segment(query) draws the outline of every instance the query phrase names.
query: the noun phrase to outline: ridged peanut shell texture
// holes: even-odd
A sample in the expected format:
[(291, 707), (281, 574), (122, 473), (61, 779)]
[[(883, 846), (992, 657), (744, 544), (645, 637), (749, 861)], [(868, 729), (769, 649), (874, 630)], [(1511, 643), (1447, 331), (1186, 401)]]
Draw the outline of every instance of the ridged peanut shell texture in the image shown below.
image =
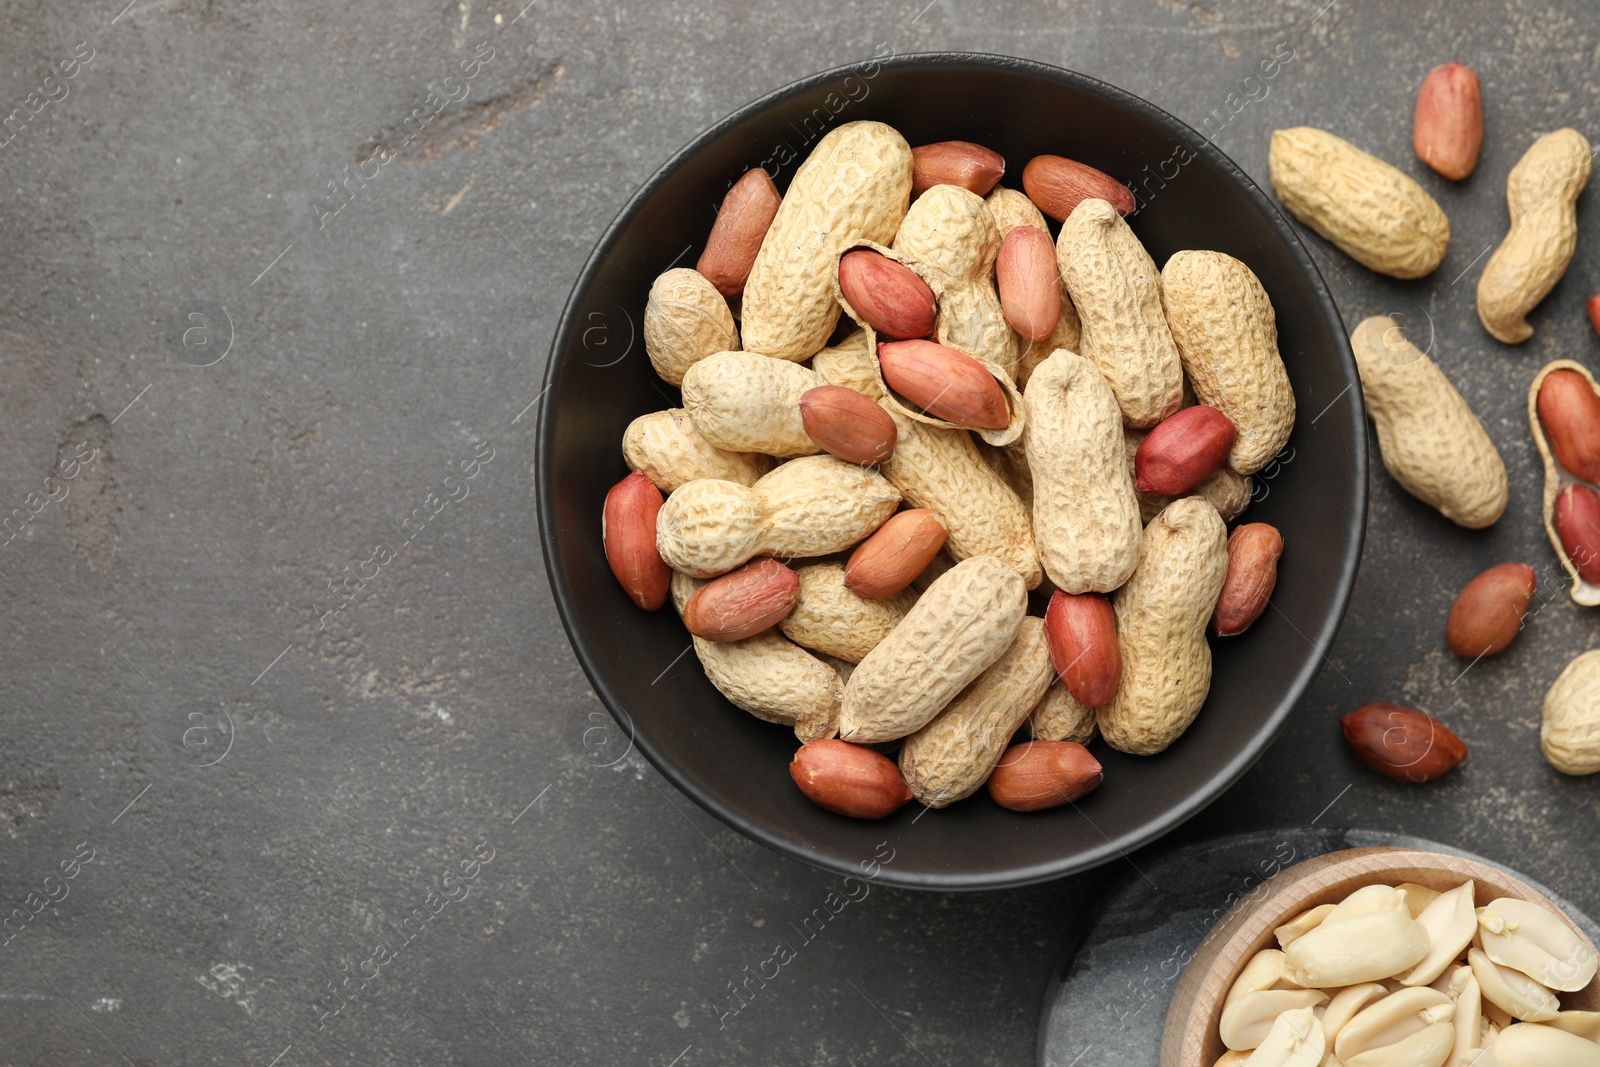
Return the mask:
[(690, 482), (671, 493), (656, 520), (657, 548), (672, 569), (700, 579), (724, 573), (758, 555), (770, 555), (780, 559), (815, 557), (842, 551), (869, 535), (893, 513), (901, 500), (899, 492), (877, 473), (826, 455), (803, 457), (783, 464), (750, 487), (710, 478)]
[(822, 450), (806, 431), (799, 404), (802, 394), (828, 383), (813, 370), (796, 364), (750, 352), (729, 351), (714, 353), (690, 367), (681, 381), (684, 407), (702, 437), (716, 448), (736, 452), (761, 453), (779, 457), (812, 455)]
[(969, 796), (983, 786), (1009, 744), (1011, 738), (1051, 683), (1052, 671), (1042, 620), (1025, 616), (1009, 649), (931, 721), (905, 740), (898, 757), (901, 774), (917, 800), (928, 807), (941, 808)]
[(752, 266), (741, 303), (745, 349), (796, 362), (808, 359), (826, 344), (841, 312), (833, 294), (833, 263), (846, 248), (863, 241), (886, 243), (892, 239), (907, 211), (912, 178), (912, 151), (900, 133), (880, 122), (861, 121), (844, 124), (824, 135), (792, 179)]
[(981, 556), (962, 561), (933, 582), (893, 632), (861, 660), (846, 685), (840, 720), (841, 738), (858, 743), (875, 743), (904, 737), (928, 723), (1011, 646), (1026, 611), (1027, 593), (1020, 576), (1008, 565), (993, 557)]
[(1269, 152), (1269, 175), (1280, 201), (1294, 216), (1369, 269), (1405, 280), (1427, 275), (1439, 265), (1449, 244), (1450, 230), (1447, 215), (1420, 185), (1396, 168), (1331, 133), (1311, 126), (1274, 131)]
[(1003, 370), (1008, 378), (1014, 376), (1019, 350), (1018, 342), (1005, 319), (993, 277), (1002, 237), (982, 197), (956, 185), (942, 185), (931, 188), (912, 204), (894, 237), (893, 250), (917, 264), (939, 289), (939, 316), (935, 337), (941, 344), (960, 349)]
[[(735, 706), (765, 721), (791, 726), (799, 740), (806, 742), (834, 736), (836, 732), (843, 687), (834, 669), (771, 629), (739, 641), (720, 643), (693, 636), (692, 644), (710, 682)], [(676, 573), (672, 579), (672, 598), (681, 616), (691, 596), (706, 583)]]
[(1534, 332), (1526, 317), (1562, 277), (1574, 254), (1577, 236), (1576, 201), (1592, 175), (1592, 150), (1584, 135), (1569, 128), (1555, 131), (1537, 139), (1512, 169), (1507, 180), (1507, 201), (1510, 219), (1510, 231), (1488, 261), (1478, 282), (1477, 305), (1480, 319), (1490, 334), (1509, 345), (1526, 341)]
[[(1557, 506), (1562, 491), (1584, 475), (1564, 465), (1562, 457), (1584, 469), (1591, 453), (1600, 450), (1600, 422), (1591, 419), (1600, 403), (1600, 387), (1586, 366), (1570, 360), (1556, 360), (1540, 370), (1531, 383), (1527, 402), (1530, 429), (1544, 465), (1543, 518), (1548, 538), (1571, 582), (1570, 597), (1582, 606), (1600, 606), (1600, 586), (1587, 581), (1566, 548), (1557, 523)], [(1595, 549), (1600, 554), (1600, 536), (1595, 537)]]
[(1183, 251), (1172, 255), (1161, 272), (1163, 301), (1167, 319), (1188, 377), (1199, 403), (1220, 409), (1232, 422), (1238, 433), (1227, 464), (1239, 474), (1252, 474), (1266, 466), (1285, 446), (1294, 426), (1296, 406), (1291, 384), (1278, 348), (1274, 309), (1258, 278), (1243, 262), (1217, 251)]
[(983, 459), (969, 432), (938, 427), (907, 417), (885, 400), (881, 402), (897, 424), (896, 452), (879, 467), (884, 477), (901, 492), (909, 505), (938, 512), (948, 531), (945, 551), (957, 561), (979, 556), (995, 556), (1011, 566), (1031, 590), (1041, 582), (1042, 573), (1027, 508), (1013, 489)]
[(1375, 425), (1383, 465), (1402, 487), (1458, 525), (1473, 529), (1491, 526), (1504, 512), (1508, 497), (1507, 473), (1502, 458), (1473, 410), (1438, 367), (1406, 338), (1402, 329), (1388, 316), (1373, 316), (1360, 323), (1350, 337), (1367, 410)]
[(771, 459), (763, 454), (726, 451), (715, 447), (700, 434), (683, 408), (673, 408), (637, 417), (628, 425), (623, 438), (623, 456), (630, 468), (642, 472), (662, 491), (669, 493), (687, 482), (700, 478), (717, 478), (749, 486), (771, 470)]
[(1058, 588), (1070, 593), (1111, 592), (1123, 584), (1134, 570), (1141, 540), (1139, 505), (1125, 455), (1121, 412), (1104, 377), (1087, 359), (1066, 350), (1059, 350), (1034, 371), (1025, 394), (1029, 414), (1023, 439), (1033, 480), (1033, 532), (1044, 570)]
[(778, 624), (782, 632), (797, 644), (853, 664), (857, 663), (894, 630), (916, 599), (915, 592), (882, 598), (866, 598), (845, 587), (845, 566), (835, 561), (802, 566), (798, 569), (799, 593), (792, 612)]
[(1185, 497), (1174, 502), (1145, 529), (1134, 574), (1114, 596), (1123, 661), (1122, 681), (1112, 699), (1096, 710), (1100, 733), (1115, 750), (1147, 756), (1165, 750), (1193, 723), (1208, 693), (1212, 669), (1211, 652), (1205, 633), (1227, 571), (1226, 527), (1214, 508), (1198, 497)]
[(643, 336), (648, 357), (658, 374), (670, 384), (680, 385), (689, 367), (712, 353), (740, 348), (738, 331), (725, 299), (705, 277), (688, 268), (673, 268), (660, 275), (651, 286), (644, 315)]
[(1549, 689), (1544, 700), (1541, 729), (1541, 746), (1548, 761), (1558, 770), (1570, 775), (1585, 775), (1600, 772), (1600, 649), (1582, 654), (1570, 662)]
[(1063, 224), (1057, 240), (1057, 263), (1081, 322), (1080, 353), (1098, 367), (1110, 386), (1129, 425), (1146, 429), (1176, 411), (1182, 402), (1183, 378), (1179, 354), (1162, 305), (1160, 274), (1148, 253), (1120, 214), (1105, 200), (1089, 199), (1079, 204)]

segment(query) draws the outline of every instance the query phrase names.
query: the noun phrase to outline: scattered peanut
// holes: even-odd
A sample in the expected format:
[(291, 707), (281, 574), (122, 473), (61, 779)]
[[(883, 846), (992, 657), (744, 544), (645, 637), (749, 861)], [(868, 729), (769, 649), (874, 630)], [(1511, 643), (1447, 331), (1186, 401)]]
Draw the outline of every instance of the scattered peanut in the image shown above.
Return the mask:
[(1116, 613), (1106, 596), (1094, 593), (1072, 594), (1058, 590), (1051, 596), (1044, 622), (1052, 663), (1066, 690), (1085, 707), (1096, 708), (1105, 703), (1115, 692), (1122, 675), (1122, 654), (1118, 644)]
[(804, 430), (812, 440), (830, 454), (847, 462), (863, 465), (879, 464), (893, 453), (898, 432), (893, 420), (881, 407), (863, 394), (842, 386), (824, 385), (807, 390), (799, 397), (799, 409)]
[(1439, 266), (1450, 238), (1449, 221), (1437, 203), (1416, 182), (1391, 165), (1324, 130), (1307, 126), (1273, 132), (1269, 154), (1270, 179), (1282, 203), (1294, 216), (1369, 269), (1402, 279), (1423, 277)]
[(1018, 226), (1004, 236), (996, 263), (996, 282), (1004, 316), (1012, 328), (1026, 341), (1031, 343), (1045, 340), (1054, 332), (1061, 312), (1059, 273), (1056, 264), (1054, 244), (1046, 230), (1030, 226)]
[(705, 584), (689, 598), (681, 614), (685, 627), (692, 635), (714, 642), (738, 641), (768, 629), (793, 611), (801, 589), (800, 576), (776, 560), (761, 557)]
[(1446, 627), (1447, 643), (1456, 654), (1473, 659), (1502, 652), (1517, 635), (1537, 586), (1537, 579), (1532, 568), (1522, 563), (1503, 563), (1485, 570), (1470, 581), (1458, 595), (1451, 608)]
[(1370, 703), (1344, 716), (1341, 721), (1344, 737), (1353, 754), (1368, 767), (1396, 780), (1417, 783), (1432, 781), (1455, 767), (1467, 754), (1466, 746), (1447, 726), (1425, 713), (1405, 706), (1386, 703)]
[(1076, 801), (1096, 789), (1103, 779), (1102, 767), (1083, 745), (1069, 741), (1034, 740), (1009, 748), (1003, 753), (988, 782), (989, 793), (998, 805), (1015, 811), (1028, 812), (1047, 809)]
[(1600, 650), (1583, 653), (1570, 662), (1547, 691), (1542, 707), (1541, 746), (1546, 758), (1557, 770), (1570, 775), (1585, 775), (1600, 772)]
[(946, 525), (936, 512), (921, 507), (898, 512), (854, 550), (844, 568), (844, 586), (862, 597), (876, 598), (892, 596), (909, 587), (944, 546), (948, 536)]
[(1564, 557), (1574, 568), (1579, 579), (1591, 586), (1600, 585), (1600, 492), (1585, 484), (1575, 483), (1564, 487), (1557, 498), (1554, 511), (1554, 522)]
[(1509, 496), (1504, 462), (1474, 412), (1437, 366), (1408, 340), (1399, 326), (1386, 316), (1374, 316), (1359, 323), (1351, 338), (1367, 409), (1374, 422), (1384, 466), (1402, 487), (1452, 521), (1470, 529), (1492, 525), (1504, 511)]
[(1008, 398), (999, 381), (977, 360), (963, 352), (927, 340), (911, 340), (878, 344), (879, 365), (887, 386), (925, 413), (956, 426), (1002, 430), (1012, 421)]
[(1236, 439), (1236, 430), (1231, 420), (1218, 409), (1202, 405), (1182, 409), (1157, 424), (1145, 437), (1138, 447), (1135, 458), (1136, 489), (1141, 492), (1175, 496), (1187, 493), (1223, 467)]
[(1538, 139), (1511, 170), (1507, 180), (1507, 197), (1511, 230), (1488, 260), (1477, 286), (1478, 315), (1489, 333), (1501, 341), (1512, 345), (1527, 340), (1534, 332), (1526, 316), (1545, 297), (1564, 273), (1575, 251), (1577, 234), (1575, 203), (1591, 176), (1592, 152), (1588, 140), (1574, 129), (1559, 129)]
[(1479, 79), (1471, 69), (1453, 61), (1430, 70), (1420, 87), (1415, 107), (1413, 144), (1417, 157), (1446, 178), (1459, 181), (1469, 176), (1475, 168), (1483, 140), (1483, 118)]
[[(1059, 311), (1054, 330), (1042, 340), (1029, 343), (1021, 355), (1014, 377), (1019, 387), (1025, 385), (1034, 368), (1058, 348), (1065, 348), (1077, 352), (1081, 347), (1081, 322), (1057, 266), (1055, 272)], [(1021, 192), (998, 185), (985, 200), (1003, 239), (1019, 226), (1026, 225), (1048, 233), (1045, 218), (1036, 206)]]
[(935, 295), (926, 282), (911, 268), (870, 248), (859, 248), (843, 254), (838, 265), (838, 283), (842, 294), (861, 320), (882, 336), (897, 340), (925, 338), (933, 332), (938, 311)]

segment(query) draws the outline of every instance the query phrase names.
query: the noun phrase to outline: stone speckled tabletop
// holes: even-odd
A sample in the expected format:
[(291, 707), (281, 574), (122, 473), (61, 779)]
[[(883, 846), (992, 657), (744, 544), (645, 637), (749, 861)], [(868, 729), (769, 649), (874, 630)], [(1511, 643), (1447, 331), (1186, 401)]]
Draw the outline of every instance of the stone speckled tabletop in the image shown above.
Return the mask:
[[(1308, 237), (1346, 319), (1397, 314), (1481, 412), (1511, 471), (1511, 507), (1491, 531), (1463, 532), (1407, 496), (1374, 464), (1366, 555), (1341, 639), (1281, 738), (1237, 787), (1168, 841), (1283, 824), (1380, 828), (1444, 841), (1522, 870), (1591, 913), (1600, 909), (1596, 781), (1562, 779), (1538, 756), (1538, 702), (1564, 663), (1594, 643), (1597, 616), (1567, 601), (1538, 520), (1541, 470), (1524, 421), (1526, 383), (1550, 359), (1600, 353), (1581, 306), (1600, 285), (1600, 217), (1580, 203), (1579, 256), (1515, 350), (1488, 339), (1472, 310), (1476, 271), (1505, 226), (1504, 175), (1538, 132), (1569, 124), (1597, 138), (1600, 30), (1583, 0), (956, 3), (450, 2), (314, 4), (301, 0), (12, 0), (0, 5), (0, 494), (4, 669), (0, 677), (0, 912), (0, 1064), (353, 1064), (357, 1063), (916, 1064), (1031, 1062), (1046, 984), (1107, 882), (1141, 858), (1052, 884), (969, 896), (859, 890), (750, 997), (732, 993), (840, 886), (838, 879), (762, 850), (701, 812), (623, 744), (577, 668), (552, 606), (533, 527), (533, 412), (555, 317), (590, 246), (632, 189), (689, 137), (748, 100), (812, 71), (877, 55), (949, 48), (1009, 53), (1074, 68), (1147, 97), (1205, 132), (1263, 184), (1270, 131), (1308, 123), (1337, 132), (1415, 174), (1452, 216), (1453, 244), (1434, 277), (1409, 284), (1376, 276)], [(1362, 770), (1342, 750), (1335, 717), (1373, 698), (1413, 703), (1446, 718), (1472, 749), (1468, 763), (1432, 788), (1407, 788)], [(1425, 71), (1450, 59), (1471, 64), (1483, 79), (1488, 136), (1477, 174), (1455, 187), (1410, 155), (1410, 106)], [(1451, 596), (1478, 569), (1511, 558), (1540, 568), (1537, 611), (1508, 653), (1464, 671), (1441, 634)], [(359, 172), (373, 144), (399, 140), (395, 157)]]

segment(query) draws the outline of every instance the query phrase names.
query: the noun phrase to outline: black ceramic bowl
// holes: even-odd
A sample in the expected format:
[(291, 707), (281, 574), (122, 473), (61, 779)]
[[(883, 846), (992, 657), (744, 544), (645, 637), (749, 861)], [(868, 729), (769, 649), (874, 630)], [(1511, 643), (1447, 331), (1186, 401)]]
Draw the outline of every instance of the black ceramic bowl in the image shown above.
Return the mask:
[[(973, 54), (927, 54), (873, 61), (816, 75), (752, 103), (697, 137), (636, 192), (600, 241), (577, 281), (554, 340), (540, 414), (537, 494), (544, 558), (561, 616), (594, 689), (641, 751), (676, 786), (729, 825), (781, 852), (831, 870), (856, 872), (888, 840), (894, 856), (876, 876), (881, 883), (936, 889), (973, 889), (1025, 884), (1083, 870), (1150, 842), (1198, 812), (1237, 780), (1273, 739), (1318, 669), (1333, 639), (1354, 579), (1364, 526), (1366, 477), (1365, 430), (1355, 367), (1335, 304), (1296, 233), (1249, 178), (1201, 135), (1146, 101), (1081, 75), (1033, 62)], [(1217, 249), (1238, 257), (1255, 271), (1271, 296), (1300, 414), (1288, 450), (1260, 477), (1248, 517), (1280, 528), (1286, 544), (1273, 605), (1246, 635), (1214, 642), (1216, 675), (1199, 720), (1169, 751), (1152, 758), (1131, 757), (1093, 746), (1105, 769), (1104, 785), (1078, 805), (1024, 816), (1001, 809), (983, 792), (947, 809), (926, 812), (913, 803), (881, 823), (848, 819), (816, 808), (793, 786), (787, 766), (798, 743), (787, 728), (764, 723), (731, 706), (708, 682), (671, 607), (645, 614), (628, 601), (608, 569), (599, 537), (605, 491), (626, 473), (619, 442), (630, 419), (678, 403), (677, 392), (653, 373), (639, 332), (651, 280), (671, 265), (694, 265), (727, 186), (749, 166), (766, 166), (783, 188), (824, 129), (859, 118), (895, 125), (913, 145), (948, 139), (972, 140), (1002, 152), (1017, 188), (1023, 163), (1038, 153), (1066, 154), (1133, 183), (1143, 206), (1129, 221), (1159, 264), (1179, 249)]]

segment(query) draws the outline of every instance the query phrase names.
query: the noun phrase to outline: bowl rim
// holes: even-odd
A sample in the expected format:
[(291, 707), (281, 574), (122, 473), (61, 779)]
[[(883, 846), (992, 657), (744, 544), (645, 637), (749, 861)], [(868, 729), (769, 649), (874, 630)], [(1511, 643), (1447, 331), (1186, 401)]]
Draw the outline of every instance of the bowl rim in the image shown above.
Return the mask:
[[(1315, 634), (1303, 634), (1314, 651), (1284, 692), (1265, 725), (1207, 780), (1204, 790), (1141, 827), (1074, 856), (977, 875), (883, 868), (877, 881), (898, 887), (942, 891), (979, 891), (1028, 886), (1088, 870), (1165, 837), (1225, 794), (1264, 754), (1325, 663), (1348, 606), (1364, 544), (1368, 498), (1369, 461), (1365, 409), (1345, 324), (1324, 278), (1293, 224), (1243, 169), (1200, 132), (1157, 105), (1116, 86), (1066, 68), (1034, 60), (983, 52), (934, 51), (902, 53), (874, 59), (884, 71), (974, 67), (1044, 79), (1107, 99), (1170, 133), (1231, 178), (1256, 205), (1304, 272), (1326, 325), (1338, 340), (1336, 351), (1350, 386), (1354, 479), (1358, 487), (1346, 527), (1347, 547), (1338, 563), (1337, 593)], [(535, 468), (537, 521), (546, 574), (566, 637), (598, 698), (655, 769), (675, 787), (729, 827), (779, 853), (830, 873), (857, 874), (856, 868), (753, 824), (742, 812), (705, 794), (687, 774), (660, 754), (647, 736), (638, 736), (631, 717), (583, 639), (575, 633), (575, 595), (561, 566), (553, 466), (555, 407), (565, 368), (561, 355), (577, 332), (579, 303), (607, 258), (611, 246), (673, 174), (727, 131), (764, 110), (857, 73), (859, 62), (826, 69), (779, 87), (739, 107), (699, 133), (662, 163), (629, 197), (596, 242), (574, 280), (552, 336), (539, 402)]]

